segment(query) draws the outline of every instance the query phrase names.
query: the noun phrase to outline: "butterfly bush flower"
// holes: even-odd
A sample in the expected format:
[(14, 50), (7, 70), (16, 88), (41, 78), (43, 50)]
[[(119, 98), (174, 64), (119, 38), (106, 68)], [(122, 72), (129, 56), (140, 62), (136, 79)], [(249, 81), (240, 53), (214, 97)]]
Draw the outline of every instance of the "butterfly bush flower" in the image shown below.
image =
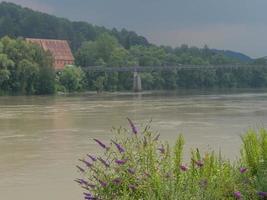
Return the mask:
[(105, 149), (108, 150), (109, 149), (104, 143), (97, 139), (94, 139), (95, 142), (99, 144), (99, 146), (100, 146)]
[(100, 184), (102, 187), (106, 187), (107, 186), (107, 182), (103, 181), (99, 179), (95, 176), (93, 176)]
[(202, 167), (204, 166), (204, 162), (200, 160), (196, 161), (195, 160), (196, 165), (201, 168)]
[(125, 151), (125, 149), (119, 144), (112, 140), (111, 140), (115, 145), (119, 151), (120, 153), (124, 153)]
[(122, 180), (119, 178), (115, 178), (112, 182), (117, 185), (121, 184)]
[(239, 170), (242, 175), (244, 173), (247, 172), (247, 168), (241, 167)]
[(132, 129), (132, 132), (135, 134), (139, 133), (138, 132), (137, 128), (131, 120), (132, 119), (127, 118), (128, 121)]
[(77, 165), (76, 166), (80, 172), (84, 173), (85, 171), (83, 168)]
[(97, 200), (97, 198), (92, 196), (90, 193), (84, 193), (84, 199), (87, 200)]
[(233, 193), (235, 194), (234, 195), (236, 199), (242, 200), (242, 196), (241, 192), (237, 191)]
[(107, 183), (103, 181), (99, 180), (99, 182), (102, 187), (106, 187), (107, 185)]
[(267, 192), (261, 192), (263, 191), (256, 193), (262, 198), (263, 198), (267, 197)]
[(165, 152), (164, 146), (163, 145), (159, 148), (158, 149), (161, 153), (162, 154), (166, 153)]
[(188, 170), (188, 167), (184, 165), (180, 165), (180, 169), (185, 172), (186, 171)]
[(89, 193), (84, 193), (83, 192), (84, 196), (85, 199), (89, 199), (93, 196)]
[(136, 190), (136, 186), (134, 185), (129, 185), (129, 189), (134, 190)]
[(82, 163), (86, 164), (87, 167), (92, 167), (93, 165), (89, 162), (84, 159), (79, 159), (79, 161), (84, 162)]
[(110, 164), (106, 161), (100, 157), (98, 159), (104, 166), (108, 168), (109, 166), (110, 168)]
[(97, 161), (96, 157), (95, 157), (91, 155), (87, 154), (87, 155), (91, 160), (95, 162), (96, 161)]
[(88, 182), (82, 179), (76, 179), (75, 182), (79, 183), (81, 185), (86, 186), (86, 188), (87, 190), (87, 187), (94, 188), (96, 187), (96, 185), (88, 183)]
[(119, 165), (123, 165), (128, 161), (126, 160), (121, 160), (118, 159), (114, 161)]
[(81, 185), (84, 184), (86, 185), (88, 183), (82, 179), (75, 179), (74, 181)]
[(158, 134), (154, 139), (154, 141), (158, 141), (160, 136), (160, 134)]
[(127, 169), (128, 172), (133, 175), (134, 173), (135, 175), (135, 170), (131, 168)]

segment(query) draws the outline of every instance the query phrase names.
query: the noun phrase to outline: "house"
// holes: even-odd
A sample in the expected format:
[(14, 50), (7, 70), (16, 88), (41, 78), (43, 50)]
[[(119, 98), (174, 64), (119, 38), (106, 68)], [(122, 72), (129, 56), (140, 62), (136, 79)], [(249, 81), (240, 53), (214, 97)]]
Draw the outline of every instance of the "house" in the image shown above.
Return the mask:
[(26, 38), (26, 41), (37, 44), (38, 45), (42, 47), (45, 51), (49, 51), (52, 55), (54, 60), (53, 67), (54, 65), (55, 70), (63, 70), (66, 65), (70, 65), (74, 64), (74, 58), (69, 45), (67, 41), (65, 40), (60, 40), (44, 39)]

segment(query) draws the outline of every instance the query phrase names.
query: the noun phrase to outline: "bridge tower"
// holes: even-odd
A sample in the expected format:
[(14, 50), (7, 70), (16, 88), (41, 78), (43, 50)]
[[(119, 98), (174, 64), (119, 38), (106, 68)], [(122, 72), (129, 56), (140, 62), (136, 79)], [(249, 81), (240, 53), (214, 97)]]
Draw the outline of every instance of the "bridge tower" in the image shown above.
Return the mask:
[(137, 71), (135, 71), (133, 77), (133, 91), (136, 92), (141, 92), (142, 90), (142, 85), (141, 78)]

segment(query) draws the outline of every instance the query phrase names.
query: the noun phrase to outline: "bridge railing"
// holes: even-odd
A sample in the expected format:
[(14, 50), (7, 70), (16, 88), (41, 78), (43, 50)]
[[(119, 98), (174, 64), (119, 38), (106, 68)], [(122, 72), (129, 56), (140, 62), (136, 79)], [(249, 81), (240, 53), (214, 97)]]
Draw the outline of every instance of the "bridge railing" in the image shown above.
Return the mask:
[(82, 69), (86, 70), (84, 71), (101, 72), (144, 72), (155, 71), (168, 70), (187, 69), (200, 69), (207, 68), (205, 69), (216, 68), (214, 69), (223, 68), (237, 68), (244, 67), (249, 68), (247, 67), (256, 68), (261, 68), (266, 67), (267, 69), (267, 65), (258, 65), (240, 64), (229, 64), (225, 65), (186, 65), (166, 66), (133, 66), (125, 67), (127, 66), (117, 67), (109, 67), (97, 66), (93, 66), (83, 67)]

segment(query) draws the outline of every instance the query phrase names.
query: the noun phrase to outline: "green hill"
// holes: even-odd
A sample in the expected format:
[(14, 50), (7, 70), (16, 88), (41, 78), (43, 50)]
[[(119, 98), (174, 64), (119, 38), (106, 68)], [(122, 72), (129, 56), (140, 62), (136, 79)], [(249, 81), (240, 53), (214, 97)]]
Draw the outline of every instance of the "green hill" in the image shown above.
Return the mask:
[(110, 30), (103, 27), (95, 26), (91, 24), (84, 22), (73, 22), (67, 19), (61, 18), (55, 16), (32, 10), (28, 8), (24, 8), (18, 5), (12, 3), (2, 2), (0, 5), (0, 37), (7, 35), (13, 37), (31, 37), (36, 38), (59, 39), (65, 39), (69, 41), (73, 50), (78, 49), (84, 41), (95, 40), (97, 36), (103, 33), (108, 33), (116, 37), (120, 44), (128, 50), (130, 46), (137, 45), (148, 46), (149, 44), (146, 38), (138, 35), (134, 32), (123, 29), (119, 31), (115, 29)]

